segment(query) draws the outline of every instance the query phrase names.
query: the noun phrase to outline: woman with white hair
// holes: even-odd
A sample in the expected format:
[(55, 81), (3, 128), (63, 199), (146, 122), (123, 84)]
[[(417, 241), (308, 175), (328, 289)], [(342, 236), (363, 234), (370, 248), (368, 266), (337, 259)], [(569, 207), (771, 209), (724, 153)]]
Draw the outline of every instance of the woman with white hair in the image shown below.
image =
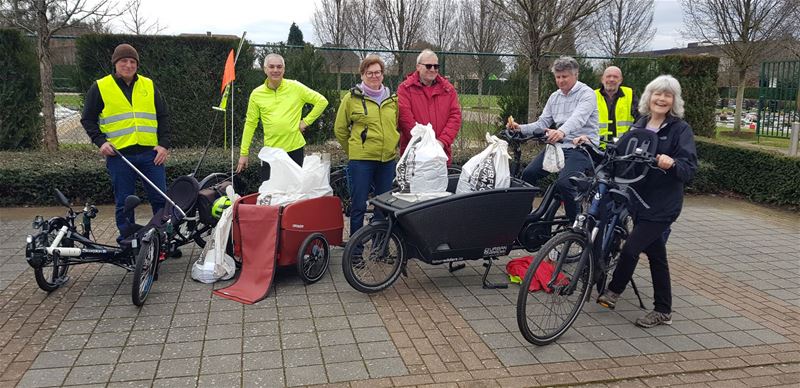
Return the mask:
[(641, 252), (645, 252), (649, 261), (654, 293), (654, 310), (636, 320), (636, 325), (647, 328), (663, 324), (671, 325), (671, 289), (664, 234), (679, 215), (682, 209), (684, 186), (694, 177), (697, 166), (696, 149), (690, 125), (682, 119), (684, 112), (684, 102), (681, 96), (681, 86), (675, 78), (669, 75), (661, 75), (648, 84), (639, 103), (639, 111), (643, 116), (634, 125), (628, 135), (636, 129), (653, 131), (658, 135), (657, 157), (658, 167), (667, 172), (652, 170), (636, 189), (649, 207), (633, 209), (634, 227), (620, 253), (620, 260), (606, 291), (596, 300), (600, 305), (613, 309), (620, 295), (631, 280)]

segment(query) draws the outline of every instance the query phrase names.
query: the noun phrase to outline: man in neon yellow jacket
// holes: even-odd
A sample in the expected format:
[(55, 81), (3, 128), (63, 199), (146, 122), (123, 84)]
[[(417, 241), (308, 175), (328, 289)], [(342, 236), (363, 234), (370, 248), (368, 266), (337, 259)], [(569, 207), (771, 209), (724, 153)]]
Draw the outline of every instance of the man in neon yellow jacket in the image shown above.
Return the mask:
[[(265, 146), (284, 149), (298, 165), (302, 166), (304, 155), (303, 147), (306, 143), (302, 132), (317, 119), (328, 105), (327, 98), (297, 81), (283, 78), (285, 70), (285, 63), (282, 56), (273, 53), (266, 56), (264, 64), (264, 70), (267, 76), (265, 83), (254, 89), (250, 96), (240, 151), (240, 157), (237, 168), (237, 172), (242, 172), (249, 164), (249, 149), (259, 118), (262, 122)], [(262, 163), (259, 172), (263, 181), (269, 179), (269, 164)], [(309, 104), (314, 107), (305, 117), (301, 118), (304, 104)]]

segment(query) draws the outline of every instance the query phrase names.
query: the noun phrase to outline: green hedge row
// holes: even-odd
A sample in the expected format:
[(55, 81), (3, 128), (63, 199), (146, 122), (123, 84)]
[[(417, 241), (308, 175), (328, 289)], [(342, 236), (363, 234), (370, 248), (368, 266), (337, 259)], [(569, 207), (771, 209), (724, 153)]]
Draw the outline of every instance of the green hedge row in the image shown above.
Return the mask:
[(35, 147), (40, 141), (42, 134), (40, 124), (41, 101), (40, 97), (38, 60), (31, 40), (26, 39), (18, 30), (0, 29), (0, 60), (0, 126), (0, 149), (10, 150), (14, 149)]
[(706, 185), (702, 190), (707, 192), (715, 190), (732, 192), (743, 195), (753, 201), (796, 207), (800, 206), (800, 158), (795, 158), (707, 139), (696, 139), (698, 155), (702, 163), (706, 164), (705, 169), (702, 168), (694, 185)]
[[(78, 203), (88, 200), (100, 204), (113, 202), (110, 182), (103, 158), (91, 146), (63, 150), (56, 154), (41, 152), (0, 152), (0, 207), (26, 205), (54, 205), (53, 188), (59, 188)], [(697, 193), (715, 193), (720, 191), (737, 193), (757, 202), (796, 207), (800, 206), (800, 159), (742, 147), (697, 137), (698, 154), (700, 158), (698, 173), (688, 190)], [(167, 165), (168, 182), (193, 171), (202, 151), (197, 149), (175, 149)], [(209, 173), (230, 171), (230, 152), (215, 147), (209, 153), (198, 174), (201, 178)], [(327, 152), (331, 154), (332, 166), (346, 162), (343, 153), (334, 146), (313, 145), (308, 147), (307, 152)], [(254, 162), (243, 176), (249, 192), (255, 192), (260, 184)], [(455, 164), (463, 164), (481, 149), (456, 149), (453, 158)], [(523, 154), (523, 161), (529, 161), (538, 150), (527, 146)], [(251, 159), (255, 160), (255, 152)]]

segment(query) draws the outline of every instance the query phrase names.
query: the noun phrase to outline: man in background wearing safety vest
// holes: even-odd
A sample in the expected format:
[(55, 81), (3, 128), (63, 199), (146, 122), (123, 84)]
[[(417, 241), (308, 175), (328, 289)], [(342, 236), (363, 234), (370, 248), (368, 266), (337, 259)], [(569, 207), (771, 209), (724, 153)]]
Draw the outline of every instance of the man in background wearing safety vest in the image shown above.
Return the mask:
[[(162, 191), (166, 191), (165, 163), (169, 154), (169, 112), (161, 95), (151, 79), (137, 74), (139, 59), (138, 52), (129, 44), (120, 44), (114, 50), (111, 60), (115, 72), (96, 81), (87, 92), (81, 122), (92, 142), (100, 148), (100, 153), (105, 156), (107, 168), (111, 176), (116, 206), (116, 224), (122, 236), (128, 225), (135, 223), (132, 213), (128, 219), (123, 213), (125, 199), (134, 193), (138, 176), (116, 153), (114, 149), (121, 153), (140, 171)], [(143, 184), (154, 214), (164, 206), (166, 200), (148, 184)]]
[[(621, 69), (615, 66), (611, 66), (605, 69), (601, 79), (602, 87), (595, 90), (599, 116), (599, 133), (601, 140), (606, 142), (613, 141), (613, 138), (619, 137), (627, 131), (639, 116), (638, 109), (638, 98), (635, 97), (632, 89), (625, 86), (621, 86), (623, 79)], [(605, 148), (605, 144), (601, 143), (601, 147)]]
[[(263, 123), (264, 146), (283, 149), (294, 162), (302, 167), (304, 156), (304, 147), (306, 143), (302, 133), (323, 113), (328, 104), (327, 98), (296, 80), (284, 79), (285, 61), (281, 55), (273, 53), (265, 57), (264, 68), (267, 78), (263, 84), (255, 88), (250, 95), (240, 149), (240, 157), (236, 172), (242, 172), (249, 165), (249, 150), (252, 138), (259, 120)], [(262, 180), (268, 180), (270, 175), (270, 165), (262, 162), (259, 173)], [(302, 118), (302, 110), (306, 103), (314, 106), (306, 116)]]

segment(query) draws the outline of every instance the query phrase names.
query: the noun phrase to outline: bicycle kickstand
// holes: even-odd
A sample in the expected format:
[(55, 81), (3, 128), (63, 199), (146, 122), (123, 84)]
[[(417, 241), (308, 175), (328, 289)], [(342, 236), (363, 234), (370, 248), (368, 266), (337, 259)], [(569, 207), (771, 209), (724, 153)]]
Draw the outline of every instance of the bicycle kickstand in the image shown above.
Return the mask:
[(497, 284), (490, 282), (487, 278), (489, 273), (492, 266), (492, 260), (496, 260), (496, 257), (491, 257), (483, 259), (486, 261), (482, 264), (486, 268), (482, 278), (482, 288), (487, 289), (504, 289), (508, 288), (508, 284)]
[(636, 296), (637, 296), (640, 306), (640, 308), (645, 309), (646, 309), (645, 305), (644, 305), (641, 297), (637, 287), (634, 280), (632, 279), (631, 278), (630, 282)]

